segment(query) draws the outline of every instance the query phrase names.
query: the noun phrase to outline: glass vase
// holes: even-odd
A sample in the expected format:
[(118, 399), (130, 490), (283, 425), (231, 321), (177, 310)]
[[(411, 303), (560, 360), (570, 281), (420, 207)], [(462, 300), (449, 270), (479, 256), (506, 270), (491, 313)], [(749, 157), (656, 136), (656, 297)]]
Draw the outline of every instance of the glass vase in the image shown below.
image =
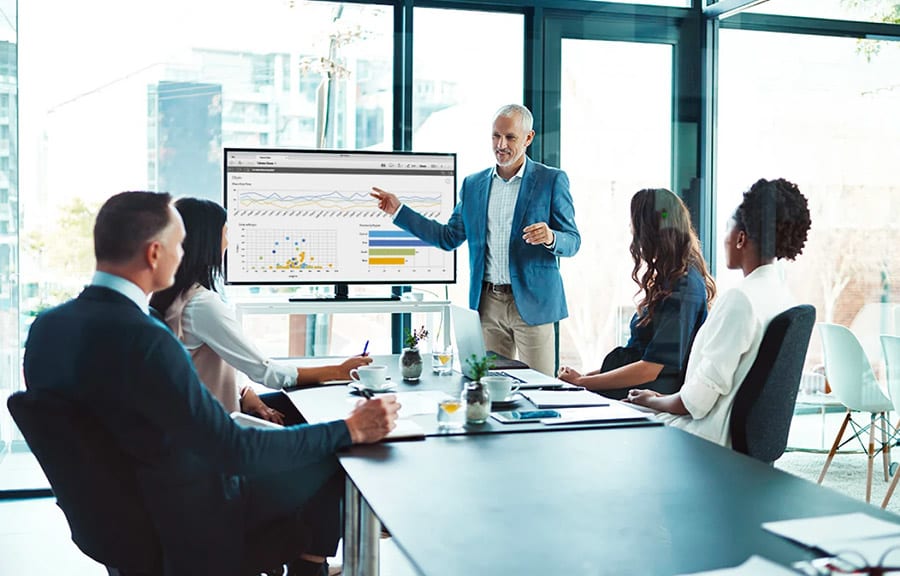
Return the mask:
[(466, 422), (469, 424), (481, 424), (485, 422), (490, 414), (491, 404), (490, 395), (488, 389), (479, 381), (475, 381), (467, 384), (464, 392), (466, 408)]
[(402, 377), (404, 381), (415, 382), (419, 380), (423, 369), (423, 364), (422, 357), (418, 348), (404, 348), (401, 354), (399, 362)]

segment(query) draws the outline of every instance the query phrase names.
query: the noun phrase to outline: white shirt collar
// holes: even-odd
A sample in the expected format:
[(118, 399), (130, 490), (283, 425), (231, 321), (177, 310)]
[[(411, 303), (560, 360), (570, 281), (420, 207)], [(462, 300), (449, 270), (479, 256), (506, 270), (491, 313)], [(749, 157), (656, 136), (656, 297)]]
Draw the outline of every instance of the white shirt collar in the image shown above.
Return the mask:
[[(520, 167), (516, 174), (515, 174), (509, 179), (504, 181), (511, 181), (517, 178), (523, 178), (526, 165), (530, 160), (525, 155), (525, 161)], [(498, 173), (496, 163), (492, 170), (491, 176), (503, 179)]]
[(149, 314), (149, 307), (147, 295), (134, 283), (122, 277), (97, 270), (94, 274), (90, 285), (104, 287), (116, 291), (135, 303), (145, 314)]

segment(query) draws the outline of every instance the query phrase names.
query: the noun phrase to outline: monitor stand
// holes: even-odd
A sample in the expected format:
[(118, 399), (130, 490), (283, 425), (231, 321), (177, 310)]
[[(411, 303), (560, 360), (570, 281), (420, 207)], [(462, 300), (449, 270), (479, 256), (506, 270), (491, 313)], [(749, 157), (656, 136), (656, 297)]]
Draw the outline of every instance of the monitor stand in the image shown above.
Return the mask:
[(395, 294), (389, 296), (379, 297), (349, 297), (349, 288), (347, 283), (336, 283), (334, 286), (334, 296), (322, 298), (320, 297), (304, 297), (290, 298), (289, 302), (314, 301), (353, 301), (357, 302), (370, 301), (395, 301), (400, 300), (400, 296)]

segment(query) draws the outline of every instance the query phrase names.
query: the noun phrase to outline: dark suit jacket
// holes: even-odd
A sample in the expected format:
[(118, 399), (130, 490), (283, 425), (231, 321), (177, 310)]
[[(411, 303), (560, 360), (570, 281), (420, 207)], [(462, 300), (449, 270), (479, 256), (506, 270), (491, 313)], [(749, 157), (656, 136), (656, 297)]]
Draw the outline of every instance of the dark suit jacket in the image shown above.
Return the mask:
[(235, 574), (240, 570), (244, 544), (242, 474), (276, 472), (308, 462), (332, 458), (335, 451), (350, 444), (349, 432), (342, 421), (273, 431), (237, 427), (214, 397), (203, 387), (184, 348), (163, 323), (143, 313), (130, 299), (110, 289), (91, 285), (76, 299), (40, 315), (31, 327), (25, 349), (24, 372), (27, 388), (52, 391), (96, 418), (116, 439), (133, 469), (149, 512), (161, 539), (166, 574)]
[[(510, 282), (517, 309), (526, 324), (535, 325), (555, 322), (568, 316), (558, 257), (573, 257), (580, 247), (580, 236), (574, 220), (574, 207), (565, 172), (527, 159), (514, 211), (509, 243)], [(453, 250), (467, 240), (469, 246), (470, 276), (469, 306), (478, 311), (484, 275), (487, 236), (487, 217), (492, 168), (466, 177), (460, 190), (460, 200), (446, 225), (427, 218), (404, 205), (393, 222), (425, 241), (446, 250)], [(553, 252), (544, 247), (526, 244), (522, 237), (522, 228), (538, 222), (546, 222), (555, 233), (556, 242)]]

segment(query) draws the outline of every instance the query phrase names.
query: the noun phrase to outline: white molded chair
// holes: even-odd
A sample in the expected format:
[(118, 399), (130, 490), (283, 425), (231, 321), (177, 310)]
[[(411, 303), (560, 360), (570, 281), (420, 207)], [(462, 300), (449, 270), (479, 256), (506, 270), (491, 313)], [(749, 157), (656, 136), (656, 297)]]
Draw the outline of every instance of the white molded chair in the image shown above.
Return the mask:
[[(874, 456), (880, 452), (883, 456), (884, 476), (885, 483), (889, 480), (890, 447), (894, 434), (894, 429), (887, 420), (887, 413), (893, 409), (893, 404), (888, 396), (884, 393), (873, 372), (871, 365), (855, 335), (845, 326), (820, 322), (819, 329), (823, 346), (826, 377), (834, 395), (847, 409), (847, 413), (835, 439), (818, 480), (821, 484), (835, 454), (839, 448), (856, 439), (868, 456), (866, 502), (870, 501)], [(860, 424), (853, 419), (853, 412), (869, 413), (869, 424)], [(842, 443), (843, 436), (849, 423), (854, 434)], [(879, 449), (875, 449), (875, 431), (880, 430), (881, 441)], [(862, 435), (868, 432), (868, 446), (863, 444)]]
[[(894, 407), (894, 411), (900, 414), (900, 337), (888, 335), (881, 335), (880, 339), (885, 362), (886, 373), (886, 377), (888, 385), (888, 392)], [(900, 478), (900, 473), (895, 472), (892, 482), (885, 496), (881, 508), (885, 508), (889, 501)], [(898, 428), (900, 428), (900, 422), (898, 422)]]

